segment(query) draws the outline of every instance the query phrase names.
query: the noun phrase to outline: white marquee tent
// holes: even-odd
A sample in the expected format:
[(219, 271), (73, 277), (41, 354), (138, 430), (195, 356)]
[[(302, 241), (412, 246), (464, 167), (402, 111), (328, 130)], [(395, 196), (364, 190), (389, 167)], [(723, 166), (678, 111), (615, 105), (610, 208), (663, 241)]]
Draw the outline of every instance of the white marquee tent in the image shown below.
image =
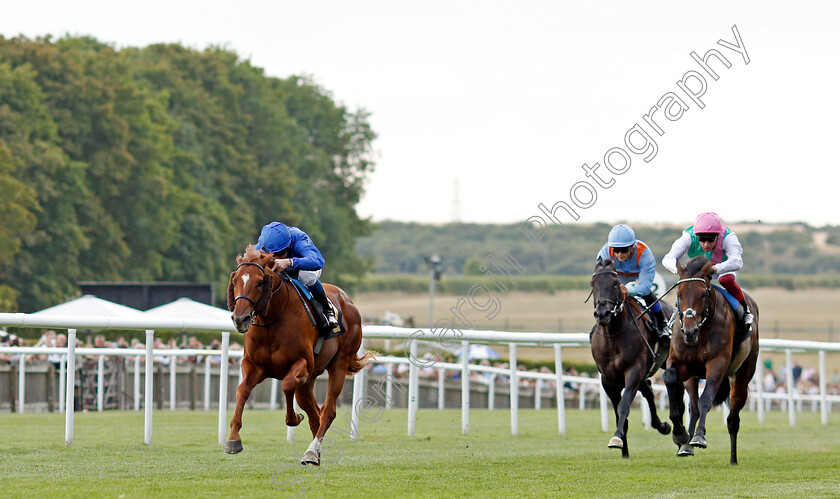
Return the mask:
[(186, 297), (183, 297), (171, 302), (145, 311), (144, 314), (148, 316), (169, 317), (175, 317), (189, 319), (214, 319), (231, 321), (231, 314), (228, 310), (198, 302)]
[(44, 315), (77, 316), (81, 317), (88, 316), (102, 316), (128, 318), (139, 318), (144, 317), (144, 313), (139, 310), (119, 304), (91, 295), (85, 295), (81, 297), (36, 312), (32, 315)]

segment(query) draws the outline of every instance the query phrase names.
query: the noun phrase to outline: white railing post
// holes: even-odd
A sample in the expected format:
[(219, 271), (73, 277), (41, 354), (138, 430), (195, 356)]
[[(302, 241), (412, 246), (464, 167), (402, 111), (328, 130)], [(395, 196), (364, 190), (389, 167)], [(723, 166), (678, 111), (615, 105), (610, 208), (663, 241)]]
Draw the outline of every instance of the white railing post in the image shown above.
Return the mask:
[[(271, 378), (271, 383), (270, 404), (269, 406), (272, 411), (276, 410), (278, 406), (277, 401), (277, 396), (278, 392), (279, 382), (276, 378)], [(241, 361), (240, 364), (241, 366)]]
[(225, 445), (226, 441), (225, 429), (226, 423), (227, 400), (228, 394), (229, 358), (229, 352), (230, 332), (222, 332), (222, 338), (220, 370), (219, 404), (218, 423), (218, 435), (220, 444)]
[(497, 375), (496, 373), (492, 373), (490, 377), (488, 392), (488, 409), (491, 411), (495, 410), (495, 395), (496, 395), (495, 391)]
[(579, 383), (579, 393), (578, 391), (579, 397), (579, 411), (584, 411), (586, 403), (586, 392), (589, 386), (583, 383)]
[(469, 356), (469, 341), (462, 341), (461, 372), (461, 389), (462, 421), (462, 435), (469, 435), (469, 417), (470, 401)]
[(136, 357), (135, 355), (134, 378), (134, 410), (139, 412), (140, 408), (140, 398), (141, 394), (140, 387), (140, 364), (141, 358), (138, 354)]
[(171, 411), (175, 411), (177, 407), (177, 396), (176, 392), (177, 382), (177, 366), (179, 357), (172, 355), (170, 357), (170, 399), (169, 403)]
[(154, 378), (154, 359), (153, 355), (154, 339), (154, 330), (146, 330), (146, 341), (145, 392), (145, 424), (144, 441), (146, 445), (151, 445), (152, 441), (153, 410), (154, 392), (153, 386)]
[(59, 404), (58, 412), (64, 412), (65, 408), (66, 384), (66, 374), (67, 354), (60, 356), (59, 365), (59, 380), (58, 387), (59, 397), (58, 406)]
[(535, 400), (534, 404), (535, 406), (535, 410), (541, 410), (542, 398), (542, 392), (543, 378), (537, 378), (535, 384), (534, 392)]
[(418, 403), (418, 395), (419, 391), (418, 382), (418, 375), (416, 362), (417, 356), (417, 341), (411, 341), (409, 352), (409, 380), (408, 403), (408, 436), (415, 436), (415, 431), (416, 415)]
[(562, 359), (562, 346), (559, 344), (554, 344), (555, 358), (556, 389), (558, 420), (558, 431), (560, 435), (565, 435), (565, 400), (564, 373)]
[(786, 375), (787, 397), (787, 406), (790, 426), (795, 426), (796, 418), (795, 411), (794, 388), (794, 382), (792, 370), (793, 365), (792, 360), (792, 352), (789, 348), (785, 350), (786, 368), (785, 367)]
[(208, 353), (204, 358), (205, 364), (204, 391), (204, 410), (209, 412), (210, 408), (210, 402), (211, 380), (211, 357)]
[(76, 329), (68, 329), (67, 342), (67, 364), (65, 408), (65, 443), (69, 446), (73, 445), (75, 389), (75, 359)]
[(763, 364), (761, 351), (759, 351), (757, 359), (757, 367), (756, 371), (757, 381), (757, 409), (758, 421), (760, 425), (763, 425), (765, 420), (764, 393), (764, 383)]
[[(354, 375), (353, 392), (353, 399), (351, 410), (351, 440), (358, 440), (359, 436), (359, 427), (360, 415), (364, 402), (366, 374), (366, 365)], [(360, 356), (365, 353), (364, 346), (365, 340), (362, 338), (358, 352)]]
[(18, 377), (18, 402), (17, 413), (24, 413), (25, 399), (25, 387), (26, 389), (25, 380), (25, 360), (26, 354), (21, 354), (19, 358)]
[(827, 392), (826, 369), (826, 354), (825, 350), (819, 350), (819, 387), (820, 399), (821, 421), (822, 425), (828, 425), (828, 415)]
[(609, 432), (609, 423), (607, 403), (607, 395), (603, 387), (601, 380), (602, 375), (599, 371), (598, 378), (598, 386), (600, 406), (601, 422), (602, 432)]
[(509, 343), (510, 369), (510, 399), (511, 421), (511, 431), (513, 436), (518, 436), (518, 412), (519, 398), (517, 366), (517, 343)]
[(438, 409), (442, 411), (445, 407), (445, 369), (439, 367), (438, 372), (438, 394), (437, 392), (438, 400)]
[(639, 400), (642, 416), (643, 427), (647, 430), (651, 430), (652, 416), (649, 407), (646, 400), (640, 391), (636, 393), (636, 399)]
[(385, 405), (386, 409), (392, 408), (394, 404), (393, 395), (394, 366), (394, 364), (388, 363), (386, 369), (386, 396)]
[(104, 393), (105, 389), (104, 384), (104, 370), (105, 356), (101, 354), (98, 358), (97, 367), (97, 411), (101, 413), (104, 409)]

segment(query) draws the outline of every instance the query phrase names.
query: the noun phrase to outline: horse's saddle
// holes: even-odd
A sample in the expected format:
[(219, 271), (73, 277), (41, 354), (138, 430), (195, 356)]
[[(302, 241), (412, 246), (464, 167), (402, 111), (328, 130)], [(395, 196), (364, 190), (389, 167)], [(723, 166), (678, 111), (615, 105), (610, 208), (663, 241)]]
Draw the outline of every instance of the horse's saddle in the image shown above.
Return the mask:
[(343, 314), (340, 308), (336, 307), (334, 303), (327, 297), (329, 303), (338, 322), (338, 326), (334, 328), (330, 329), (323, 327), (324, 322), (322, 318), (324, 313), (322, 305), (316, 300), (314, 300), (312, 295), (308, 288), (302, 282), (295, 278), (288, 277), (297, 290), (312, 325), (317, 326), (319, 333), (319, 338), (315, 348), (316, 356), (320, 351), (323, 341), (336, 337), (346, 332), (342, 319)]

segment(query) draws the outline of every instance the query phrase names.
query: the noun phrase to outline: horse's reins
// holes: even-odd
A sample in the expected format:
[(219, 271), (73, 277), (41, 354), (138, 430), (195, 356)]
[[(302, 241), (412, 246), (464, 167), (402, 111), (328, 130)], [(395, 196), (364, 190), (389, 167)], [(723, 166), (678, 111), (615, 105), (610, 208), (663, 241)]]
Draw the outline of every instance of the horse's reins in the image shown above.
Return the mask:
[[(639, 319), (676, 287), (680, 284), (687, 282), (696, 281), (704, 282), (706, 285), (704, 296), (704, 310), (698, 327), (702, 326), (708, 318), (710, 305), (709, 299), (711, 284), (704, 278), (693, 277), (691, 278), (681, 279), (675, 283), (660, 297), (642, 311), (635, 319)], [(696, 317), (696, 311), (693, 309), (687, 309), (685, 314), (680, 310), (680, 320), (682, 321), (683, 317), (687, 317), (691, 318)], [(677, 303), (677, 310), (679, 310), (679, 303)]]

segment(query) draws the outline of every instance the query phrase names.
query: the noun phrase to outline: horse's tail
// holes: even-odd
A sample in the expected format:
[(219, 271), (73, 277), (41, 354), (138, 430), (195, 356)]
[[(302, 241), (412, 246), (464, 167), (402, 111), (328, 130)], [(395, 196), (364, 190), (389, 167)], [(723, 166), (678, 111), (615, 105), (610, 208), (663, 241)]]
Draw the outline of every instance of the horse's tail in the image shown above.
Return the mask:
[(376, 355), (376, 352), (371, 351), (367, 351), (360, 357), (353, 357), (347, 368), (347, 375), (351, 376), (361, 370), (367, 365), (368, 361), (374, 359)]
[(725, 401), (726, 401), (730, 394), (730, 382), (727, 376), (723, 381), (713, 401), (713, 406), (717, 406), (721, 405)]

